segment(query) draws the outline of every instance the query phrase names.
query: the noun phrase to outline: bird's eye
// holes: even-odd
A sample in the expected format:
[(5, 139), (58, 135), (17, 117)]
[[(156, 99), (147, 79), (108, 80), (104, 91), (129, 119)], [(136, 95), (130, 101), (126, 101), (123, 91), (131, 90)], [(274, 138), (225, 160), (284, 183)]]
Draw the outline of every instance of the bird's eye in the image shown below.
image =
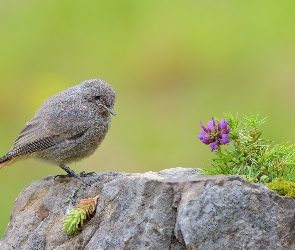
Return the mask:
[(94, 99), (96, 100), (100, 100), (101, 99), (101, 95), (97, 94), (95, 94)]

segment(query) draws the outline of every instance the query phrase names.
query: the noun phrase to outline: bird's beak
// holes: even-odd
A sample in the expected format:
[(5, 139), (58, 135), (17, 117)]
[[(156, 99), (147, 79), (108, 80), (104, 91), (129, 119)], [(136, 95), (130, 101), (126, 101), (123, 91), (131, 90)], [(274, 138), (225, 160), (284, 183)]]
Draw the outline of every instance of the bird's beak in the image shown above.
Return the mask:
[(111, 114), (114, 116), (116, 116), (116, 114), (114, 110), (105, 106), (104, 106), (109, 112)]
[(114, 116), (116, 116), (116, 115), (115, 111), (111, 108), (109, 108), (106, 106), (100, 103), (97, 105), (102, 106), (108, 111), (108, 112)]

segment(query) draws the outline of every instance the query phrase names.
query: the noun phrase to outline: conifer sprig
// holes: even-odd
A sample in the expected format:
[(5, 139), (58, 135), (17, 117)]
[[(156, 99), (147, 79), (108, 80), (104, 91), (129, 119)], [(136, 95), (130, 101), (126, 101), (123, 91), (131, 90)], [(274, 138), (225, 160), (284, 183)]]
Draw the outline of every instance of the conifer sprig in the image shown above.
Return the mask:
[(89, 219), (94, 215), (96, 208), (99, 195), (97, 195), (97, 196), (93, 198), (83, 199), (78, 203), (74, 209), (70, 211), (65, 220), (64, 219), (63, 230), (68, 234), (72, 234), (78, 230), (78, 229), (84, 225), (85, 221)]

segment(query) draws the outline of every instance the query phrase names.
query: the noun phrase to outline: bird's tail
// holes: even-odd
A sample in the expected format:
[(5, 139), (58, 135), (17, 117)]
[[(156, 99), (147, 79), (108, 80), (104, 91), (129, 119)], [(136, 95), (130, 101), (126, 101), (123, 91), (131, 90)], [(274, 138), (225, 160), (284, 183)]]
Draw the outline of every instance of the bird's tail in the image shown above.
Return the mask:
[(11, 163), (12, 159), (11, 155), (9, 153), (0, 158), (0, 169), (7, 165)]

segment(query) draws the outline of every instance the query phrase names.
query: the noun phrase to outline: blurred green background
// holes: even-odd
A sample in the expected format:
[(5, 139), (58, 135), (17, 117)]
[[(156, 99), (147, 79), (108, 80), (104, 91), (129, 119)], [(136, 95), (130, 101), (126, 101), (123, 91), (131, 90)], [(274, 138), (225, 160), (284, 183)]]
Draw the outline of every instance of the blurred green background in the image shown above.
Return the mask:
[[(111, 84), (118, 94), (115, 109), (117, 116), (112, 119), (112, 127), (103, 143), (93, 156), (70, 167), (75, 171), (116, 171), (133, 172), (156, 171), (173, 167), (202, 167), (212, 155), (208, 146), (204, 146), (196, 137), (200, 133), (199, 121), (208, 122), (213, 115), (221, 118), (224, 112), (244, 114), (261, 112), (261, 117), (268, 117), (267, 123), (263, 126), (265, 137), (276, 142), (294, 141), (295, 116), (293, 112), (295, 81), (294, 65), (295, 61), (295, 1), (187, 1), (102, 1), (94, 0), (86, 1), (54, 0), (48, 1), (17, 0), (0, 2), (0, 115), (0, 154), (4, 155), (11, 147), (24, 125), (34, 114), (45, 98), (87, 79), (100, 78)], [(13, 203), (21, 190), (32, 182), (48, 175), (55, 175), (65, 173), (58, 167), (32, 160), (26, 160), (0, 170), (0, 237), (7, 226)]]

